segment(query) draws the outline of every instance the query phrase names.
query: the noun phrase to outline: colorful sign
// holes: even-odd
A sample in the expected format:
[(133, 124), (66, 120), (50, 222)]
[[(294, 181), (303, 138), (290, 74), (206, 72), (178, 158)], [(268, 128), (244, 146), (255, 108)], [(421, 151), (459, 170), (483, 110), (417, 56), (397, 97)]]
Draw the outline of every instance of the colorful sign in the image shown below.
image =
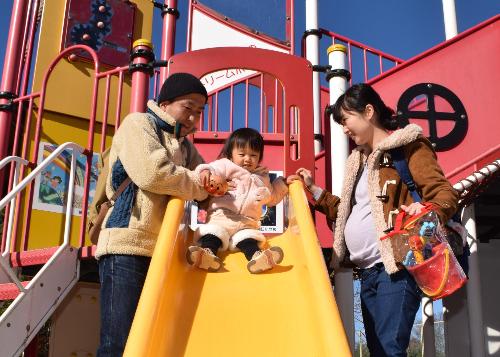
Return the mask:
[[(35, 179), (35, 188), (33, 204), (33, 209), (58, 213), (64, 213), (66, 209), (68, 191), (72, 156), (72, 149), (66, 149), (53, 161), (48, 165), (41, 175)], [(77, 158), (76, 162), (75, 181), (73, 204), (73, 215), (79, 216), (83, 213), (81, 212), (84, 188), (84, 180), (87, 157), (81, 153)], [(94, 196), (97, 178), (97, 170), (98, 154), (94, 154), (92, 164), (90, 179), (90, 188), (88, 200), (89, 204)], [(57, 148), (57, 145), (41, 142), (39, 147), (38, 156), (38, 166)]]

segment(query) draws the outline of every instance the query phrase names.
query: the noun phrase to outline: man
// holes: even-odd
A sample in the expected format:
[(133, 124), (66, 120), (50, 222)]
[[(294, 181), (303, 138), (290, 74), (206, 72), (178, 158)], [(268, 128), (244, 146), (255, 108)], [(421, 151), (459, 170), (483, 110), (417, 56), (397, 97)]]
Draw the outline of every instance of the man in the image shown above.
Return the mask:
[(164, 83), (156, 102), (150, 100), (147, 104), (147, 113), (132, 113), (127, 116), (113, 138), (109, 159), (110, 174), (107, 181), (106, 194), (110, 199), (124, 180), (130, 178), (131, 182), (117, 199), (104, 220), (97, 245), (96, 257), (99, 261), (99, 271), (101, 286), (101, 327), (100, 344), (97, 356), (121, 356), (123, 352), (162, 222), (166, 206), (170, 195), (179, 197), (186, 200), (202, 200), (208, 195), (196, 178), (193, 169), (203, 161), (196, 149), (185, 137), (196, 130), (207, 99), (207, 92), (199, 79), (188, 73), (178, 73), (170, 76)]

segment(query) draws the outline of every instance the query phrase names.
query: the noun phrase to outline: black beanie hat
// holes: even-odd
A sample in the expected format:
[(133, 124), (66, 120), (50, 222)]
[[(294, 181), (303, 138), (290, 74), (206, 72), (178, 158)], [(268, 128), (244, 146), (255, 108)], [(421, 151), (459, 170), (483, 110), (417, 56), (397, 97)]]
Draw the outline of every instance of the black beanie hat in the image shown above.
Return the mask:
[(189, 94), (193, 93), (197, 93), (203, 95), (207, 100), (208, 96), (206, 89), (199, 79), (191, 74), (187, 73), (174, 73), (167, 78), (163, 84), (157, 99), (157, 103), (160, 104), (166, 101), (170, 101), (178, 97)]

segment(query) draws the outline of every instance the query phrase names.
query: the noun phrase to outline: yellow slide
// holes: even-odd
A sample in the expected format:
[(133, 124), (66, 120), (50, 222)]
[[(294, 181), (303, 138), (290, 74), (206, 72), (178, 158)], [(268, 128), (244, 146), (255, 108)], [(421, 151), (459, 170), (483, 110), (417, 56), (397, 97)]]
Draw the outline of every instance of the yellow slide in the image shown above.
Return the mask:
[(302, 184), (296, 181), (290, 187), (290, 206), (288, 210), (289, 227), (285, 233), (270, 240), (270, 244), (282, 247), (285, 254), (283, 262), (272, 270), (263, 274), (251, 275), (246, 268), (247, 261), (242, 253), (232, 253), (223, 257), (224, 265), (218, 273), (209, 273), (189, 266), (186, 262), (185, 253), (191, 237), (188, 226), (181, 225), (184, 209), (184, 201), (174, 198), (170, 200), (129, 337), (124, 356), (128, 357), (147, 356), (192, 357), (213, 356), (241, 357), (245, 356), (302, 357), (352, 356), (332, 291)]

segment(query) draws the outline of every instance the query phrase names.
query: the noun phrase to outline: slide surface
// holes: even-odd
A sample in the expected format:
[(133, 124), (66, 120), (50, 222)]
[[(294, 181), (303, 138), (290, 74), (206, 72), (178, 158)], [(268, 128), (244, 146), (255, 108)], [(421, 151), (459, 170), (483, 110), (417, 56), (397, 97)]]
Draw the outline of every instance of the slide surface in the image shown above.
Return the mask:
[(256, 275), (250, 274), (246, 268), (247, 261), (241, 252), (233, 253), (223, 256), (224, 265), (220, 272), (210, 273), (191, 267), (186, 263), (185, 254), (192, 235), (189, 228), (181, 223), (184, 212), (184, 201), (174, 198), (170, 200), (145, 285), (127, 344), (125, 356), (279, 356), (293, 357), (328, 356), (344, 357), (351, 354), (326, 271), (302, 184), (297, 182), (290, 186), (290, 205), (288, 212), (289, 225), (285, 233), (269, 240), (269, 244), (281, 246), (285, 254), (283, 262), (271, 271)]

